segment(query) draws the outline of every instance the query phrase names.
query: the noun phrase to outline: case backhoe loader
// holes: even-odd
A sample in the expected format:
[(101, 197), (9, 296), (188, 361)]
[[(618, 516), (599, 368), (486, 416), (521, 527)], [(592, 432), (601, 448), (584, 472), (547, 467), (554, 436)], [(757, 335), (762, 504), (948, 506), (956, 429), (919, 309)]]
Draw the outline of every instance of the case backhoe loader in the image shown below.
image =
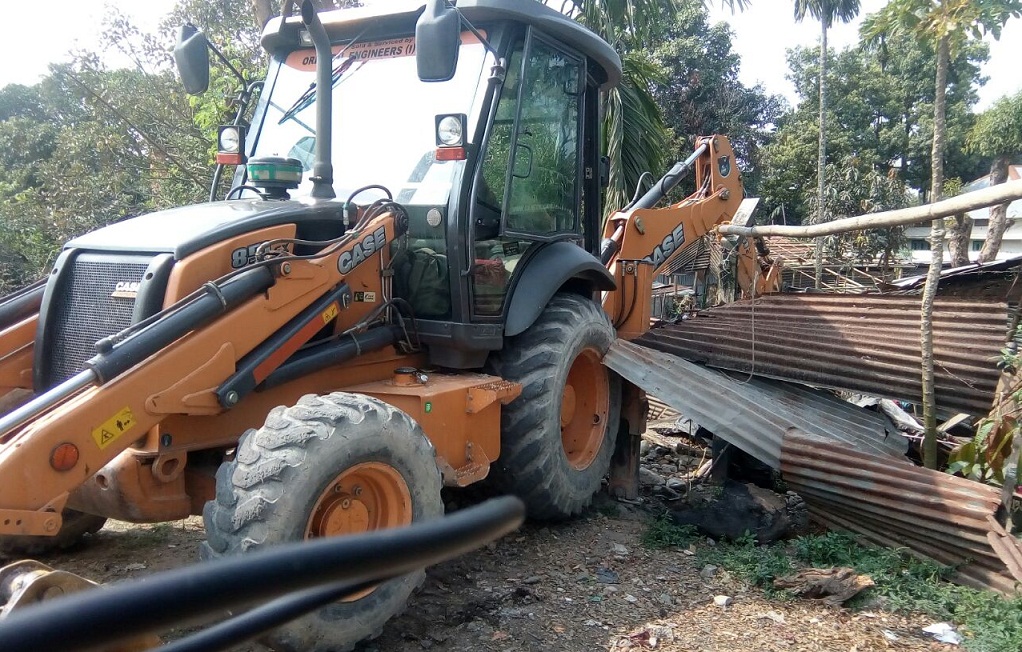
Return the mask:
[[(271, 62), (251, 119), (221, 128), (219, 161), (237, 165), (227, 199), (154, 213), (114, 224), (67, 243), (46, 281), (0, 301), (0, 392), (33, 397), (0, 417), (0, 548), (10, 555), (68, 546), (110, 519), (153, 523), (202, 513), (207, 535), (202, 556), (215, 559), (289, 542), (402, 526), (442, 515), (441, 487), (486, 483), (524, 499), (531, 517), (556, 519), (579, 513), (600, 487), (617, 449), (620, 468), (636, 472), (643, 397), (600, 363), (614, 337), (635, 338), (650, 327), (651, 282), (686, 246), (733, 216), (744, 195), (738, 168), (726, 137), (700, 137), (695, 151), (630, 206), (602, 220), (599, 97), (621, 79), (621, 60), (611, 47), (583, 26), (534, 0), (431, 0), (427, 6), (397, 12), (389, 4), (317, 14), (310, 3), (267, 24), (262, 40)], [(421, 572), (392, 580), (277, 630), (268, 642), (286, 650), (345, 649), (377, 632), (423, 577)], [(186, 28), (175, 54), (187, 90), (200, 93), (208, 83), (210, 46), (201, 33)], [(776, 289), (776, 272), (747, 241), (738, 245), (742, 281), (747, 291)], [(665, 209), (655, 207), (691, 168), (697, 191)], [(629, 487), (621, 472), (611, 485)]]

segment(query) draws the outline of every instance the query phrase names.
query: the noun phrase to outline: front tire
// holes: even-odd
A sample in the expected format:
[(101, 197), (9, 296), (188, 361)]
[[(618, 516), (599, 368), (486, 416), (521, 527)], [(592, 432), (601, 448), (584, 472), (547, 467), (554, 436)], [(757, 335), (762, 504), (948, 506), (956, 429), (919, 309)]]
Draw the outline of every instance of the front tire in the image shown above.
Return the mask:
[[(218, 469), (216, 500), (207, 503), (203, 514), (208, 538), (200, 553), (207, 559), (257, 550), (273, 545), (326, 536), (338, 536), (406, 525), (442, 516), (441, 479), (433, 448), (417, 424), (404, 413), (376, 399), (357, 394), (335, 393), (325, 396), (304, 396), (296, 406), (271, 410), (262, 429), (248, 431), (239, 442), (235, 458)], [(360, 641), (378, 635), (387, 620), (401, 610), (410, 594), (425, 578), (421, 571), (382, 583), (367, 593), (323, 608), (272, 632), (263, 642), (278, 650), (349, 650)]]
[(530, 517), (545, 519), (561, 519), (580, 513), (590, 502), (609, 469), (620, 417), (621, 389), (619, 377), (601, 364), (603, 356), (617, 335), (600, 305), (582, 296), (562, 293), (554, 296), (532, 326), (519, 335), (508, 339), (503, 349), (492, 356), (489, 364), (493, 373), (523, 385), (522, 394), (501, 411), (501, 455), (491, 467), (491, 483), (500, 490), (518, 495), (526, 504)]

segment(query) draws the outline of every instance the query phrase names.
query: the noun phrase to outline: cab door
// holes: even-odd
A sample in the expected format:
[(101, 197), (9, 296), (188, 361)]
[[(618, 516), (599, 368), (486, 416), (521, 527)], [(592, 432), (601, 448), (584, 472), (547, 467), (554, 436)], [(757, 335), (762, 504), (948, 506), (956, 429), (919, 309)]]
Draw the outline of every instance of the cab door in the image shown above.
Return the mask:
[(543, 243), (561, 240), (582, 241), (581, 211), (583, 183), (582, 122), (585, 81), (585, 59), (530, 29), (511, 49), (507, 73), (486, 148), (481, 159), (481, 171), (473, 195), (475, 265), (471, 276), (473, 317), (499, 317), (503, 314), (505, 300), (519, 262)]

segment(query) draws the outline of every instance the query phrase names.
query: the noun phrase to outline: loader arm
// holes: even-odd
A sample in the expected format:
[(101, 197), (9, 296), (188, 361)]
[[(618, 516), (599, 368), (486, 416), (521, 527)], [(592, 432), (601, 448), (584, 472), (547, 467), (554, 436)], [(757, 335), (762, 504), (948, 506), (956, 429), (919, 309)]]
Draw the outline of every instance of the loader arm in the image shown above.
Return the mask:
[[(209, 415), (226, 411), (277, 368), (294, 351), (330, 323), (349, 327), (359, 320), (348, 287), (369, 288), (382, 293), (380, 267), (390, 258), (388, 245), (407, 229), (407, 216), (388, 211), (367, 221), (313, 256), (286, 256), (268, 259), (202, 287), (195, 298), (178, 303), (151, 324), (118, 341), (116, 337), (76, 376), (0, 420), (0, 535), (52, 535), (60, 529), (61, 513), (70, 493), (170, 415)], [(188, 322), (190, 314), (205, 311), (205, 321)], [(383, 256), (379, 265), (361, 263)]]
[[(649, 206), (622, 210), (610, 216), (605, 224), (604, 261), (617, 281), (618, 291), (604, 294), (603, 306), (615, 325), (620, 338), (633, 339), (648, 331), (650, 325), (652, 284), (657, 275), (667, 269), (686, 247), (713, 230), (717, 225), (730, 221), (736, 213), (744, 195), (741, 179), (729, 141), (722, 135), (698, 138), (695, 154), (667, 174), (636, 204)], [(739, 244), (739, 283), (745, 293), (756, 294), (771, 290), (776, 285), (777, 271), (770, 263), (765, 270), (756, 251), (746, 242)], [(651, 207), (678, 181), (689, 166), (694, 167), (696, 191), (683, 200), (663, 208)]]

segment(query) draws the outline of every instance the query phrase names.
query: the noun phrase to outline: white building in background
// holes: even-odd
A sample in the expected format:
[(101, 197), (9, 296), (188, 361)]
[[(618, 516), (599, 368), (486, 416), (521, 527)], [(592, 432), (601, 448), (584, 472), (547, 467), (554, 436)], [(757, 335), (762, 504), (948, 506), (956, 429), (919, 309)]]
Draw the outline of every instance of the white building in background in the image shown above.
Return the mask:
[[(1016, 200), (1009, 205), (1007, 212), (1008, 226), (1003, 236), (1001, 246), (995, 260), (1001, 260), (1022, 255), (1022, 200)], [(907, 227), (904, 232), (908, 240), (913, 262), (926, 265), (930, 263), (930, 246), (929, 241), (930, 225)], [(973, 225), (970, 241), (970, 260), (974, 262), (985, 239), (989, 222), (989, 207), (969, 212)], [(962, 193), (989, 187), (989, 176), (984, 176), (964, 186)], [(1009, 169), (1008, 181), (1022, 179), (1022, 165), (1011, 165)], [(945, 244), (944, 260), (946, 265), (950, 258)]]

